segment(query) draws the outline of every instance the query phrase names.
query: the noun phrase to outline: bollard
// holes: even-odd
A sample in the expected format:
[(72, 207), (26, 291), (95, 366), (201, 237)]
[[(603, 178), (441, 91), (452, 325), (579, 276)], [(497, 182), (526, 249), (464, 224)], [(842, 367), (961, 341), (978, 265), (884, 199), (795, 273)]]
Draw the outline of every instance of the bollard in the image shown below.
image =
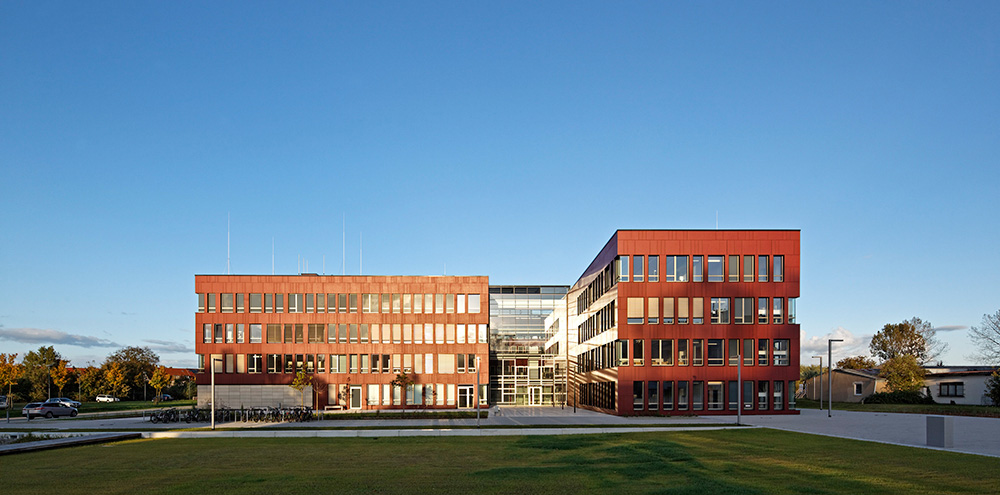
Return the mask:
[(928, 416), (926, 427), (927, 445), (936, 447), (947, 448), (954, 448), (954, 443), (953, 435), (954, 431), (954, 418), (945, 416)]

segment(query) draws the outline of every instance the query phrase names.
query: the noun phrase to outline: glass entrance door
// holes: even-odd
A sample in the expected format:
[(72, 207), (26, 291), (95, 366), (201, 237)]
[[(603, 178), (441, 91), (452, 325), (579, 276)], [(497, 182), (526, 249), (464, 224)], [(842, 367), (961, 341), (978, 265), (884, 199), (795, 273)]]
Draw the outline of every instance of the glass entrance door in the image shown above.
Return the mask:
[(542, 404), (542, 388), (539, 386), (530, 386), (529, 389), (529, 405), (536, 406)]
[(350, 391), (350, 409), (360, 409), (362, 406), (362, 386), (351, 386)]
[(474, 401), (474, 390), (472, 385), (458, 385), (458, 408), (472, 408)]

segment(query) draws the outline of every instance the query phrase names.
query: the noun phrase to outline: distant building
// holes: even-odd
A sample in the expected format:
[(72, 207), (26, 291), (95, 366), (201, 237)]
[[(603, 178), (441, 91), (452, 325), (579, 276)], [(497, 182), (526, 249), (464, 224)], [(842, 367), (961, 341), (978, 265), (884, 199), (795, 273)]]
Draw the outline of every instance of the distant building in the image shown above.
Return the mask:
[[(926, 366), (923, 392), (936, 402), (946, 404), (950, 403), (972, 405), (991, 405), (991, 401), (986, 394), (986, 382), (997, 368), (986, 366)], [(832, 389), (834, 402), (861, 402), (873, 393), (887, 391), (884, 378), (879, 377), (879, 369), (860, 370), (846, 369), (834, 369)], [(830, 394), (829, 373), (823, 373), (821, 386), (819, 382), (820, 377), (813, 377), (805, 382), (805, 396), (812, 400), (818, 400), (818, 394), (822, 385), (822, 397), (824, 401), (829, 400)]]

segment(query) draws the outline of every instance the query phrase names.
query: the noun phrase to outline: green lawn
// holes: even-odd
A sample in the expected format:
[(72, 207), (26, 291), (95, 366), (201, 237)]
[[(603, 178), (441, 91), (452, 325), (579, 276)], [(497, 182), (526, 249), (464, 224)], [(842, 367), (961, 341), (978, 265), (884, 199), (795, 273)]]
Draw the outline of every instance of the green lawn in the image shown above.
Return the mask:
[(760, 429), (740, 430), (592, 435), (495, 437), (200, 439), (143, 440), (5, 456), (3, 462), (5, 486), (44, 486), (61, 479), (59, 493), (226, 493), (253, 494), (326, 492), (335, 493), (468, 493), (556, 494), (591, 493), (754, 494), (843, 493), (847, 494), (910, 493), (947, 494), (996, 493), (1000, 482), (1000, 459)]
[[(913, 413), (919, 414), (952, 415), (988, 417), (1000, 417), (1000, 407), (967, 405), (933, 404), (920, 405), (916, 404), (869, 404), (833, 402), (833, 410), (880, 412)], [(807, 399), (796, 399), (796, 405), (797, 409), (817, 409), (820, 402)], [(824, 400), (822, 408), (827, 409), (827, 404)]]

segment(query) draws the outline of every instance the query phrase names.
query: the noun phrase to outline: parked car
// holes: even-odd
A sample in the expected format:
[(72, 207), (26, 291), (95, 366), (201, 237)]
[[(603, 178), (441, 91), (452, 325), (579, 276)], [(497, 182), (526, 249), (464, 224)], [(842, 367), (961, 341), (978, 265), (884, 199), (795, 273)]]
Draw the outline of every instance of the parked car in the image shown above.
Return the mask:
[(28, 403), (24, 405), (22, 409), (22, 413), (23, 417), (28, 415), (28, 410), (33, 408), (37, 408), (41, 406), (41, 402), (35, 402), (33, 403)]
[(60, 397), (52, 398), (48, 399), (43, 403), (48, 404), (57, 403), (61, 403), (73, 408), (79, 408), (81, 404), (79, 401), (75, 401), (68, 398)]
[(162, 394), (153, 398), (153, 401), (156, 402), (170, 401), (173, 400), (172, 396), (168, 394)]
[(5, 395), (0, 395), (0, 409), (8, 409), (12, 407), (12, 401), (8, 401), (8, 397)]
[(43, 416), (47, 418), (66, 416), (75, 417), (78, 413), (77, 409), (58, 402), (49, 403), (35, 403), (26, 405), (22, 412), (29, 420), (35, 417), (39, 417)]
[(120, 399), (111, 395), (106, 394), (96, 395), (96, 401), (99, 402), (116, 402), (120, 401)]

